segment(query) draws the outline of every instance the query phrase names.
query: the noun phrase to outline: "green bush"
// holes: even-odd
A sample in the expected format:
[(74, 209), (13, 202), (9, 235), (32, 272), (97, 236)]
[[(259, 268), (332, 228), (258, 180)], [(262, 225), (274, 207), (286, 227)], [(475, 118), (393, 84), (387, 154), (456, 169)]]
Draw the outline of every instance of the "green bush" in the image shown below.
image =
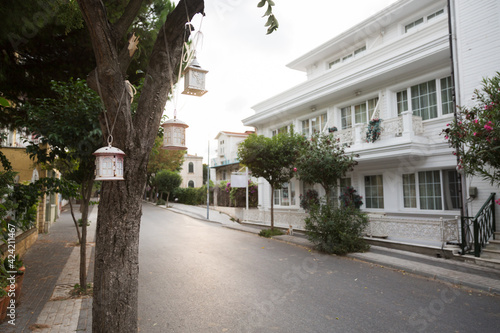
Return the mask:
[(160, 198), (156, 203), (156, 205), (165, 205), (166, 203), (166, 201), (165, 200)]
[(277, 229), (264, 229), (260, 231), (259, 236), (266, 237), (266, 238), (270, 238), (274, 236), (283, 235), (283, 233), (281, 230)]
[[(178, 200), (176, 202), (189, 205), (206, 205), (207, 201), (207, 186), (203, 186), (199, 188), (177, 188), (174, 192), (173, 197)], [(210, 193), (210, 199), (211, 205), (213, 202), (213, 190)]]
[(335, 208), (329, 205), (316, 205), (311, 208), (309, 216), (305, 220), (305, 225), (307, 237), (316, 247), (320, 251), (333, 254), (342, 255), (353, 252), (362, 252), (368, 250), (369, 247), (361, 236), (362, 232), (368, 223), (368, 219), (366, 215), (359, 210), (351, 206), (347, 207)]

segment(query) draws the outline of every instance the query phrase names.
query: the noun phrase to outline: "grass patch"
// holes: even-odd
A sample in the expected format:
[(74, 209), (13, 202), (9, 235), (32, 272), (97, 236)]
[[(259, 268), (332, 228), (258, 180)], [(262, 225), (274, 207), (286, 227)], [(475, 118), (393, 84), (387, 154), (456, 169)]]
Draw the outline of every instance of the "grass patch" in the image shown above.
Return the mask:
[(274, 230), (268, 229), (264, 229), (260, 231), (259, 236), (266, 237), (266, 238), (270, 238), (274, 236), (284, 235), (283, 234), (283, 232), (281, 230), (277, 229), (272, 229)]

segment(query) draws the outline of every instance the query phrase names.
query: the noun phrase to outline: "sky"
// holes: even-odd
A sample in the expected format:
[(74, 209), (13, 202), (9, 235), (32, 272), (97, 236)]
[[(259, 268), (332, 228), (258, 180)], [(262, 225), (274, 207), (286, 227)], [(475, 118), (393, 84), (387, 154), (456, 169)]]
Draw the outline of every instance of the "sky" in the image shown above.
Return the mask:
[(164, 114), (173, 119), (175, 109), (178, 119), (188, 124), (186, 131), (186, 144), (190, 155), (204, 156), (203, 162), (207, 163), (208, 147), (210, 143), (210, 160), (215, 157), (217, 142), (215, 138), (220, 131), (243, 132), (254, 128), (243, 126), (242, 120), (254, 114), (253, 106), (294, 86), (306, 81), (306, 73), (285, 67), (289, 63), (395, 2), (397, 0), (352, 0), (348, 1), (330, 0), (275, 0), (273, 11), (279, 23), (279, 29), (268, 36), (264, 25), (267, 19), (262, 17), (266, 8), (257, 8), (257, 3), (261, 0), (206, 0), (205, 17), (197, 15), (193, 18), (192, 23), (198, 35), (196, 50), (197, 59), (201, 67), (209, 71), (206, 76), (206, 94), (200, 97), (181, 94), (184, 89), (183, 78), (174, 90), (174, 99), (168, 102)]

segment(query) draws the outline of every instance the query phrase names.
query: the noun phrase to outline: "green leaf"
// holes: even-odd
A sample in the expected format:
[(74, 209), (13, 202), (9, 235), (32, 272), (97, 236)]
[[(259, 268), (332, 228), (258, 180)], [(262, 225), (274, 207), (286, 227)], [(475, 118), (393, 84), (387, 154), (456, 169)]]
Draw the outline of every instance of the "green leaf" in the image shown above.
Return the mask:
[(269, 5), (267, 10), (263, 16), (263, 17), (266, 16), (271, 15), (272, 13), (272, 7)]
[(266, 3), (266, 0), (263, 0), (259, 3), (258, 3), (257, 7), (259, 8), (263, 7)]
[(273, 16), (270, 16), (267, 21), (265, 25), (265, 27), (271, 26), (272, 25), (274, 20), (273, 21)]
[(10, 107), (10, 105), (9, 101), (2, 97), (0, 97), (0, 105), (4, 107)]
[(266, 1), (268, 2), (270, 6), (274, 6), (275, 5), (274, 1), (270, 0)]

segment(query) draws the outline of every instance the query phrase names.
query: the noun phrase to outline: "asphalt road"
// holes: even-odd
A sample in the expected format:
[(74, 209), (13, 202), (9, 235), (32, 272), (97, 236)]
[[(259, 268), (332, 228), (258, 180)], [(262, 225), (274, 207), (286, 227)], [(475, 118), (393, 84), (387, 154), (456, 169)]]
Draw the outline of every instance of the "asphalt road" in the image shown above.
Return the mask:
[(144, 205), (140, 239), (139, 316), (140, 332), (172, 332), (185, 333), (228, 332), (420, 332), (500, 332), (500, 297), (462, 289), (405, 273), (350, 259), (316, 253), (300, 247), (225, 228), (218, 224), (198, 220), (149, 205)]

